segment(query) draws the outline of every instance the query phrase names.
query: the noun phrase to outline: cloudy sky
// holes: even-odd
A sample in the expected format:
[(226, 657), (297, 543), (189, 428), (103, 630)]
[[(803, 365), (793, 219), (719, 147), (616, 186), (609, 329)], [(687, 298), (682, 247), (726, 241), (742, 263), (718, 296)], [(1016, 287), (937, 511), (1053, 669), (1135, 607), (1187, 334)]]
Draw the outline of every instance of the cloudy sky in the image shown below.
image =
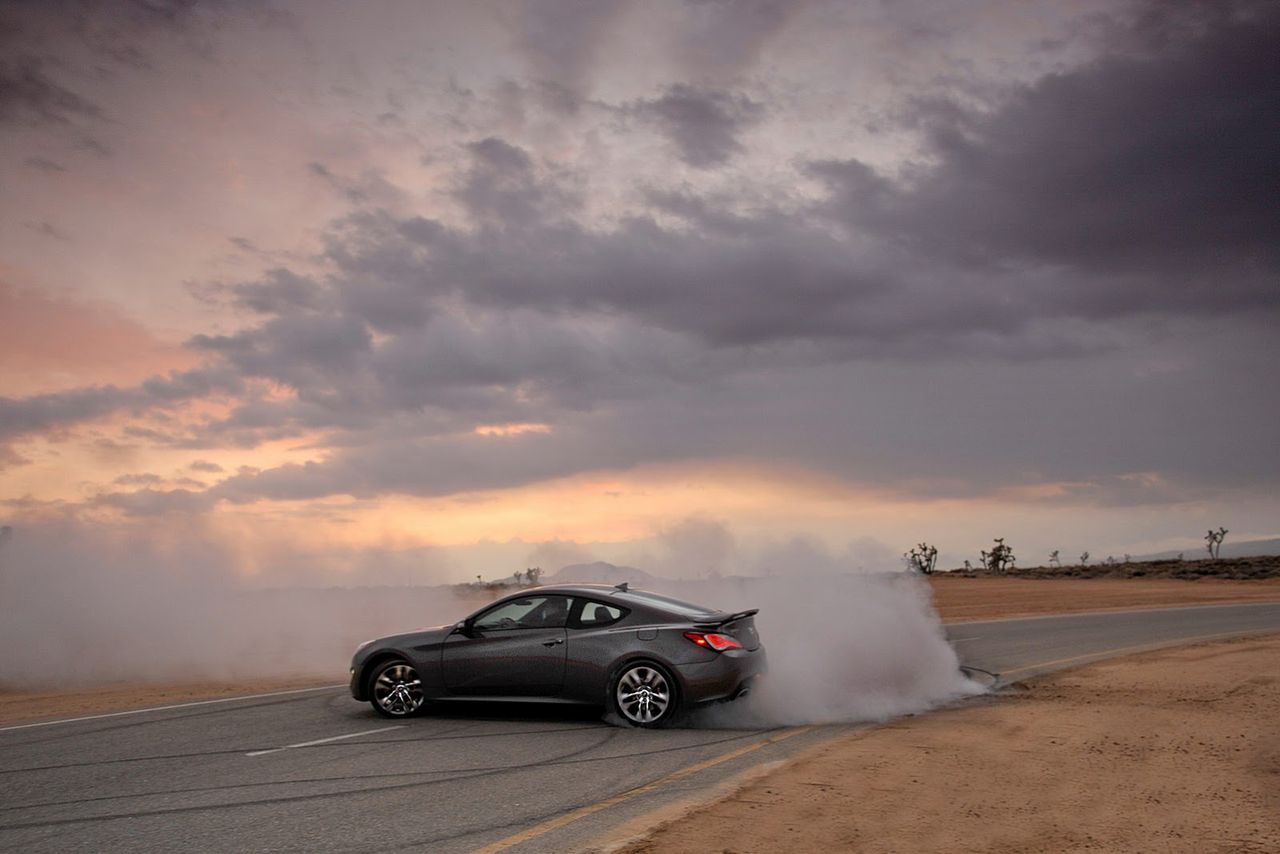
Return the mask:
[(93, 542), (142, 541), (172, 556), (215, 546), (235, 573), (281, 581), (455, 579), (599, 557), (677, 574), (777, 571), (804, 564), (879, 565), (926, 538), (954, 565), (1003, 535), (1025, 564), (1088, 549), (1096, 556), (1197, 546), (1207, 526), (1227, 525), (1234, 540), (1279, 535), (1280, 187), (1280, 7), (1273, 3), (766, 0), (291, 3), (138, 1), (129, 3), (4, 2), (0, 19), (0, 523)]

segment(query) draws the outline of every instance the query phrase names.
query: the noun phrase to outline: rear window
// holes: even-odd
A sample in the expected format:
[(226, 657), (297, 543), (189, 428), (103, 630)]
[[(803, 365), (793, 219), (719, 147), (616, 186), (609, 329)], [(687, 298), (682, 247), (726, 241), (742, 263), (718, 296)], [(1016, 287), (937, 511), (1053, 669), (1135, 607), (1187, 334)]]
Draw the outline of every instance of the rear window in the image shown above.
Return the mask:
[(629, 613), (629, 610), (594, 600), (579, 600), (581, 605), (575, 609), (570, 620), (570, 627), (578, 629), (603, 628), (618, 622)]
[(695, 618), (707, 617), (720, 613), (716, 610), (658, 594), (644, 591), (628, 591), (624, 593), (616, 594), (616, 598), (633, 600), (653, 607), (657, 607), (684, 617)]

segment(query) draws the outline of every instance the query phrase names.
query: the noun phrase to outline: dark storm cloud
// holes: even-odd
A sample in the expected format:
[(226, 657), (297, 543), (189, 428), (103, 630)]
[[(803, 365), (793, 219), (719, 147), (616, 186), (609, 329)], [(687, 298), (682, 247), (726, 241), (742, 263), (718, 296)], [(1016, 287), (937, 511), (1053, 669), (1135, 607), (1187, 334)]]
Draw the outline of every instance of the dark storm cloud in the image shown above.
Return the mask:
[(694, 168), (706, 169), (722, 165), (743, 149), (740, 139), (741, 134), (760, 120), (763, 114), (763, 106), (741, 95), (676, 83), (655, 99), (639, 101), (628, 110), (658, 128), (675, 147), (681, 160)]
[(24, 227), (44, 237), (61, 241), (70, 241), (71, 237), (64, 231), (48, 221), (33, 222), (29, 221), (22, 223)]
[(44, 157), (35, 156), (24, 159), (24, 165), (30, 168), (49, 173), (58, 173), (67, 171), (66, 167), (59, 163)]
[(868, 305), (868, 299), (892, 297), (890, 285), (898, 279), (884, 257), (862, 257), (857, 248), (789, 211), (766, 207), (748, 216), (729, 216), (695, 200), (679, 209), (691, 227), (662, 227), (649, 215), (628, 216), (613, 228), (590, 228), (573, 219), (578, 207), (573, 176), (565, 179), (538, 167), (525, 151), (495, 137), (471, 145), (473, 163), (455, 194), (478, 227), (470, 231), (419, 218), (401, 220), (382, 213), (350, 217), (331, 233), (327, 253), (337, 270), (330, 283), (335, 303), (357, 312), (382, 332), (405, 327), (404, 319), (425, 318), (442, 299), (459, 300), (487, 310), (525, 309), (564, 315), (605, 315), (629, 322), (697, 336), (715, 344), (738, 345), (801, 337), (842, 337), (857, 331), (877, 340), (893, 333), (886, 304)]
[(7, 57), (0, 61), (0, 120), (45, 125), (68, 125), (107, 118), (102, 107), (81, 91), (81, 84), (98, 77), (110, 76), (117, 67), (139, 72), (153, 70), (146, 52), (136, 41), (161, 28), (193, 38), (204, 29), (194, 2), (163, 2), (159, 0), (125, 0), (104, 5), (67, 0), (50, 0), (37, 3), (10, 3), (0, 10), (0, 48)]
[(120, 476), (114, 479), (113, 484), (124, 486), (145, 486), (150, 487), (164, 482), (165, 478), (153, 473), (138, 473)]
[(0, 61), (0, 122), (66, 125), (86, 119), (97, 120), (104, 116), (100, 106), (51, 78), (47, 72), (47, 63), (38, 57), (27, 55)]
[(213, 369), (171, 373), (165, 377), (156, 376), (134, 387), (100, 386), (15, 399), (0, 397), (0, 442), (9, 441), (25, 435), (41, 432), (56, 432), (71, 426), (125, 410), (141, 411), (181, 403), (217, 392), (235, 393), (243, 388), (240, 379), (224, 369)]
[(991, 113), (935, 104), (920, 106), (914, 118), (927, 137), (929, 163), (901, 182), (892, 182), (854, 161), (814, 163), (810, 170), (833, 190), (827, 211), (858, 231), (874, 233), (950, 263), (987, 270), (1058, 266), (1077, 272), (1067, 287), (1051, 286), (1036, 296), (1041, 309), (1103, 318), (1143, 311), (1207, 311), (1277, 305), (1275, 278), (1280, 269), (1280, 217), (1275, 216), (1275, 151), (1280, 149), (1280, 125), (1275, 107), (1280, 97), (1280, 11), (1273, 4), (1242, 20), (1219, 17), (1193, 29), (1163, 27), (1163, 49), (1138, 55), (1105, 58), (1073, 72), (1054, 74), (1018, 91)]
[(155, 517), (178, 513), (198, 513), (206, 510), (214, 503), (208, 493), (185, 489), (161, 490), (143, 488), (130, 492), (110, 493), (96, 497), (91, 503), (117, 509), (129, 516), (140, 517)]
[(357, 182), (337, 175), (324, 164), (317, 162), (312, 162), (307, 165), (308, 172), (322, 181), (349, 201), (355, 204), (362, 204), (369, 200), (369, 192)]
[(260, 280), (236, 285), (230, 289), (235, 303), (260, 314), (277, 314), (285, 312), (292, 308), (305, 309), (313, 307), (319, 290), (315, 282), (310, 279), (283, 268), (275, 268), (265, 272)]
[[(454, 195), (472, 217), (481, 223), (498, 226), (505, 230), (517, 227), (526, 228), (561, 220), (576, 206), (571, 191), (540, 173), (529, 154), (521, 148), (493, 136), (470, 144), (466, 147), (471, 156), (471, 166)], [(428, 233), (430, 228), (426, 220), (416, 219), (400, 226), (401, 232), (427, 245), (438, 235)]]

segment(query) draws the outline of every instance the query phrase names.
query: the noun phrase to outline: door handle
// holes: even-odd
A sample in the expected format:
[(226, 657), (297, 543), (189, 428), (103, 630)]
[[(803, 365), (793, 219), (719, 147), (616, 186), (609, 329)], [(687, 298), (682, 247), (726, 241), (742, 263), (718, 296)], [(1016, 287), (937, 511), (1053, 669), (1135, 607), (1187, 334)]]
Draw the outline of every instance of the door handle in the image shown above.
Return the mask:
[(560, 644), (564, 643), (564, 638), (557, 638), (551, 640), (543, 641), (543, 645), (547, 647), (551, 647)]

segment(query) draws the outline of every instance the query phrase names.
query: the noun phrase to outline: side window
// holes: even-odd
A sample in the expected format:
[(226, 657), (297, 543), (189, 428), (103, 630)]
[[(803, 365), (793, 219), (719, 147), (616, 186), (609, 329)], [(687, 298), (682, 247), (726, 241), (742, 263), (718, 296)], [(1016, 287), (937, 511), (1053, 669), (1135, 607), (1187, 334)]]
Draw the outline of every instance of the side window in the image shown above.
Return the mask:
[(582, 600), (582, 608), (577, 612), (576, 617), (570, 624), (571, 628), (583, 629), (604, 627), (620, 621), (629, 611), (615, 606), (590, 600)]
[(473, 622), (474, 628), (490, 631), (499, 630), (565, 627), (571, 601), (565, 596), (531, 596), (507, 601), (479, 615)]

